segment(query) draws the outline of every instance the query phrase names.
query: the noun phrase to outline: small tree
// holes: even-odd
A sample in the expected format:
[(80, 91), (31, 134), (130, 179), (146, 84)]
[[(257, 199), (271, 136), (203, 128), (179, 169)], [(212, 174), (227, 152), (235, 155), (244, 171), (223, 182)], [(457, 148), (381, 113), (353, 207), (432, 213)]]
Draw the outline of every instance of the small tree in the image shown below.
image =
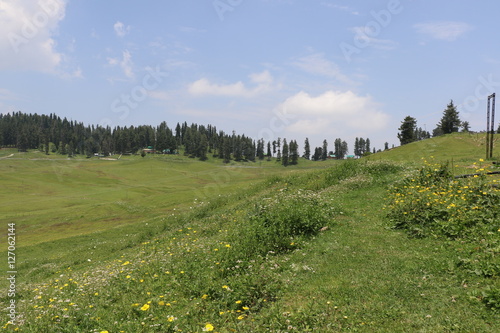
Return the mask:
[(265, 143), (263, 139), (259, 139), (257, 143), (257, 155), (259, 160), (263, 160), (265, 155), (264, 152)]
[(282, 158), (281, 149), (281, 138), (278, 138), (277, 143), (277, 155), (276, 160), (277, 162), (281, 162), (281, 156)]
[(305, 139), (304, 148), (304, 152), (303, 157), (306, 159), (310, 159), (310, 146), (308, 138)]
[(228, 136), (224, 136), (223, 140), (223, 144), (222, 153), (224, 163), (229, 163), (231, 159), (231, 138)]
[(462, 132), (469, 132), (470, 130), (470, 125), (468, 121), (464, 121), (462, 124)]
[(296, 141), (294, 140), (293, 139), (290, 143), (289, 147), (290, 153), (290, 163), (291, 165), (295, 165), (298, 164), (299, 153), (298, 152), (298, 145)]
[(337, 138), (334, 142), (335, 150), (334, 152), (336, 159), (344, 159), (348, 151), (347, 146), (348, 148), (347, 142), (343, 141), (339, 138)]
[(282, 165), (284, 166), (288, 166), (289, 162), (289, 146), (286, 140), (287, 139), (283, 139), (283, 146), (282, 144), (283, 149), (282, 154)]
[(459, 118), (459, 113), (456, 107), (453, 103), (452, 99), (443, 112), (443, 116), (440, 122), (436, 127), (440, 128), (443, 134), (447, 134), (455, 132), (458, 132), (461, 125), (461, 121)]
[(314, 161), (318, 161), (322, 158), (323, 152), (322, 148), (321, 147), (317, 147), (316, 146), (315, 151), (312, 157), (312, 158)]
[(198, 153), (197, 155), (200, 160), (203, 161), (207, 160), (208, 141), (208, 140), (205, 134), (201, 134), (201, 137), (200, 142), (198, 148)]
[(401, 125), (398, 130), (400, 131), (397, 136), (400, 141), (400, 144), (403, 145), (413, 142), (417, 140), (416, 135), (416, 131), (417, 123), (416, 119), (410, 116), (408, 116), (402, 121)]
[(66, 145), (61, 141), (59, 142), (58, 153), (62, 155), (66, 155), (67, 153), (66, 149)]
[(328, 144), (326, 138), (323, 142), (322, 153), (321, 159), (324, 160), (328, 159), (327, 158), (328, 150)]

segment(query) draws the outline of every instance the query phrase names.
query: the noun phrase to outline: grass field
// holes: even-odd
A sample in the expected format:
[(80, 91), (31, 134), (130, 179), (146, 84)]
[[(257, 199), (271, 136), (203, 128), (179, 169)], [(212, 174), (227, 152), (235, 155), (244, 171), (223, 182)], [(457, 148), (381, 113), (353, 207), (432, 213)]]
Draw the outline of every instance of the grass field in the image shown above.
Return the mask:
[[(364, 332), (500, 332), (500, 319), (494, 291), (500, 289), (496, 265), (500, 266), (498, 258), (499, 220), (490, 221), (484, 237), (491, 246), (484, 246), (489, 257), (483, 262), (477, 249), (474, 259), (492, 266), (493, 275), (475, 274), (461, 264), (470, 247), (482, 247), (484, 243), (473, 244), (467, 237), (449, 239), (438, 234), (428, 237), (413, 238), (403, 229), (393, 229), (387, 216), (392, 187), (426, 163), (449, 163), (454, 174), (470, 173), (492, 166), (485, 160), (480, 136), (459, 134), (418, 142), (355, 161), (302, 162), (295, 168), (282, 168), (274, 162), (236, 163), (226, 166), (218, 161), (201, 162), (179, 156), (123, 157), (119, 160), (69, 159), (35, 153), (20, 154), (9, 150), (0, 150), (2, 215), (5, 226), (1, 237), (6, 239), (7, 223), (16, 223), (17, 325), (8, 325), (6, 315), (2, 319), (3, 329), (26, 332), (311, 332), (359, 331)], [(486, 197), (498, 200), (494, 187)], [(2, 294), (4, 309), (11, 299)], [(0, 286), (7, 288), (5, 279)]]

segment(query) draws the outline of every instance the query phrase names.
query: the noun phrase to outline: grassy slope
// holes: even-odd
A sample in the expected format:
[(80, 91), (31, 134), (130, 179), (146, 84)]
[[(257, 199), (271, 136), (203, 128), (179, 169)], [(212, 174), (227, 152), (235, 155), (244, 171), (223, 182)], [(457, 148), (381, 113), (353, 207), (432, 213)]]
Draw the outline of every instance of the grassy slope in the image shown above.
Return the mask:
[[(431, 239), (410, 239), (403, 233), (388, 229), (384, 219), (382, 207), (384, 203), (385, 186), (364, 184), (368, 186), (335, 197), (343, 205), (346, 215), (336, 226), (319, 237), (303, 251), (296, 254), (290, 260), (300, 267), (312, 267), (314, 272), (304, 271), (301, 278), (292, 284), (277, 305), (273, 316), (264, 315), (259, 324), (263, 325), (273, 319), (280, 323), (282, 328), (290, 327), (319, 327), (319, 331), (332, 331), (357, 330), (365, 332), (440, 332), (445, 331), (476, 332), (497, 332), (500, 328), (497, 316), (487, 311), (469, 292), (484, 281), (455, 270), (456, 256), (442, 241)], [(288, 313), (286, 319), (279, 314)]]
[[(17, 248), (23, 249), (18, 252), (18, 261), (23, 269), (28, 270), (20, 279), (32, 280), (31, 274), (46, 276), (58, 271), (61, 266), (88, 265), (85, 261), (96, 258), (100, 261), (116, 256), (116, 252), (135, 245), (160, 230), (156, 222), (167, 216), (187, 211), (205, 201), (250, 185), (274, 174), (293, 173), (305, 168), (323, 168), (333, 162), (319, 163), (306, 162), (285, 170), (274, 161), (222, 164), (217, 158), (202, 162), (181, 156), (148, 156), (144, 158), (136, 156), (122, 156), (119, 160), (91, 159), (82, 158), (68, 159), (55, 154), (47, 155), (37, 152), (19, 153), (14, 149), (0, 149), (0, 171), (2, 175), (0, 189), (2, 221), (16, 223)], [(88, 253), (89, 249), (93, 249), (89, 258), (82, 259), (81, 253)], [(6, 238), (7, 228), (0, 231), (1, 238)], [(94, 251), (95, 244), (101, 244)]]
[[(288, 170), (296, 176), (276, 179), (274, 188), (289, 187), (291, 191), (306, 188), (320, 190), (324, 198), (330, 198), (344, 211), (327, 230), (311, 241), (303, 242), (299, 250), (271, 259), (284, 269), (272, 277), (282, 285), (278, 299), (239, 322), (222, 324), (213, 318), (217, 331), (226, 332), (232, 326), (240, 332), (273, 331), (304, 331), (315, 326), (319, 332), (350, 330), (388, 332), (422, 331), (429, 332), (456, 330), (466, 332), (474, 331), (493, 332), (500, 330), (499, 320), (469, 293), (483, 281), (455, 269), (456, 254), (441, 241), (433, 239), (410, 239), (402, 233), (387, 229), (382, 210), (386, 186), (400, 176), (393, 172), (355, 176), (322, 190), (325, 172)], [(26, 198), (27, 187), (18, 187), (15, 195), (10, 194), (11, 203), (5, 211), (11, 218), (20, 219), (18, 224), (45, 223), (48, 215), (62, 218), (70, 212), (90, 211), (98, 225), (103, 216), (114, 214), (123, 220), (115, 225), (103, 225), (101, 233), (89, 233), (83, 227), (84, 236), (62, 237), (59, 241), (41, 243), (35, 247), (28, 246), (18, 251), (26, 255), (25, 271), (33, 286), (43, 282), (54, 273), (65, 269), (69, 264), (85, 274), (101, 268), (121, 257), (141, 257), (145, 250), (140, 244), (154, 238), (170, 238), (174, 233), (171, 223), (169, 205), (176, 204), (187, 207), (195, 196), (188, 189), (196, 184), (206, 184), (206, 194), (221, 194), (256, 181), (263, 173), (267, 176), (284, 171), (273, 164), (264, 170), (236, 166), (219, 173), (214, 165), (198, 163), (180, 166), (172, 177), (186, 186), (185, 195), (170, 199), (161, 189), (169, 184), (153, 181), (138, 186), (144, 174), (161, 178), (166, 172), (163, 161), (131, 160), (116, 167), (103, 167), (102, 162), (78, 161), (84, 171), (77, 171), (63, 162), (62, 180), (49, 171), (53, 166), (42, 165), (35, 161), (23, 161), (23, 174), (42, 188), (49, 182), (59, 194), (58, 205), (48, 199), (46, 213), (33, 209), (26, 218), (16, 212), (15, 199)], [(417, 143), (372, 156), (371, 159), (409, 160), (416, 163), (423, 157), (433, 156), (444, 161), (452, 158), (465, 169), (484, 155), (481, 144), (472, 138), (450, 136)], [(241, 190), (239, 194), (219, 203), (194, 209), (200, 213), (178, 223), (199, 228), (205, 242), (212, 243), (221, 240), (216, 230), (232, 227), (231, 221), (238, 221), (251, 206), (252, 201), (272, 194), (268, 190), (254, 186), (254, 190)], [(69, 209), (62, 204), (73, 192), (67, 185), (74, 176), (86, 177), (95, 183), (84, 191), (93, 201)], [(123, 208), (107, 208), (103, 213), (98, 210), (99, 205), (108, 206), (103, 200), (127, 202), (127, 207), (144, 207), (135, 214)], [(12, 188), (19, 185), (17, 179), (6, 177), (5, 183)], [(194, 322), (191, 331), (201, 331), (204, 321)], [(128, 219), (137, 223), (115, 229)], [(33, 240), (38, 243), (44, 237), (34, 232)], [(33, 168), (46, 171), (29, 176)], [(194, 177), (181, 173), (188, 170), (198, 175)], [(214, 181), (214, 175), (222, 178), (228, 182)], [(36, 207), (38, 200), (33, 200), (28, 207)], [(182, 192), (175, 182), (171, 189)], [(130, 198), (123, 197), (125, 189), (129, 191)], [(84, 259), (81, 254), (83, 248), (88, 249)], [(131, 295), (130, 300), (143, 298)], [(31, 263), (26, 258), (35, 256)], [(123, 235), (129, 235), (124, 243)], [(224, 218), (224, 212), (231, 216)]]
[(188, 158), (172, 156), (149, 156), (143, 159), (136, 157), (125, 157), (117, 161), (77, 159), (55, 159), (54, 155), (49, 155), (33, 154), (21, 154), (22, 160), (17, 155), (0, 161), (2, 208), (2, 217), (18, 223), (19, 246), (30, 245), (99, 231), (136, 222), (140, 219), (157, 217), (170, 213), (174, 210), (184, 210), (193, 204), (194, 199), (200, 200), (226, 193), (272, 174), (282, 172), (274, 162), (261, 162), (261, 168), (252, 165), (236, 164), (225, 166), (217, 161), (202, 163)]
[[(371, 156), (370, 159), (383, 159), (402, 162), (420, 162), (422, 158), (428, 159), (433, 158), (438, 162), (444, 162), (453, 160), (456, 162), (461, 162), (476, 161), (481, 158), (485, 158), (486, 153), (485, 142), (485, 133), (455, 133), (452, 134), (411, 143), (406, 145), (385, 151)], [(494, 157), (500, 158), (500, 147), (498, 147), (500, 136), (495, 134), (495, 140)]]

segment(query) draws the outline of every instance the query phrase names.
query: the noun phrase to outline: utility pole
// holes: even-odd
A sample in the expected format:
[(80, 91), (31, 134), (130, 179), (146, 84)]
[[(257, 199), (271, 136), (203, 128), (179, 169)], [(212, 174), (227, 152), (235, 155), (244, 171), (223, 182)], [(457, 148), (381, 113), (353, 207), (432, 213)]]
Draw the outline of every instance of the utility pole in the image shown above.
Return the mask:
[[(495, 130), (494, 132), (495, 104), (495, 93), (491, 94), (493, 95), (488, 96), (487, 107), (487, 117), (486, 140), (486, 159), (491, 159), (493, 155), (493, 148), (494, 136)], [(490, 116), (490, 109), (491, 111), (491, 119)]]

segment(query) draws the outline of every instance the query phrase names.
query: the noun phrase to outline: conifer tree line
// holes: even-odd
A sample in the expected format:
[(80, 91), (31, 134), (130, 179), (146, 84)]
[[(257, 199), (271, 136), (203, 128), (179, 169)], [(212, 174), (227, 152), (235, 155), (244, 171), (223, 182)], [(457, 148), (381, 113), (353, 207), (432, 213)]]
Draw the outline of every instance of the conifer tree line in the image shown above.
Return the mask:
[[(284, 137), (267, 143), (262, 139), (256, 140), (244, 135), (237, 134), (233, 131), (230, 135), (212, 125), (177, 123), (174, 129), (170, 128), (165, 121), (155, 127), (150, 125), (114, 127), (94, 125), (85, 125), (81, 122), (69, 121), (54, 114), (42, 115), (17, 112), (9, 114), (0, 114), (0, 147), (14, 147), (21, 151), (37, 149), (48, 154), (54, 153), (71, 156), (78, 154), (89, 157), (95, 154), (107, 156), (114, 154), (134, 154), (142, 150), (145, 156), (145, 151), (157, 153), (175, 154), (181, 151), (187, 156), (206, 161), (209, 154), (227, 163), (232, 160), (243, 161), (269, 160), (273, 157), (284, 166), (295, 165), (299, 162), (299, 145), (295, 139), (289, 141)], [(325, 138), (322, 146), (316, 148), (312, 154), (308, 138), (305, 139), (303, 158), (317, 161), (329, 158), (344, 159), (348, 153), (348, 144), (339, 138), (335, 139), (333, 150), (328, 151), (328, 143)], [(358, 157), (370, 152), (370, 139), (356, 138), (354, 154)]]
[[(440, 120), (432, 132), (432, 137), (435, 137), (460, 131), (469, 133), (470, 129), (469, 121), (461, 121), (456, 105), (455, 106), (452, 99), (444, 111)], [(398, 135), (397, 135), (401, 145), (407, 144), (416, 141), (431, 138), (431, 134), (420, 127), (417, 127), (417, 119), (410, 116), (406, 116), (398, 129), (399, 131)], [(500, 123), (497, 131), (500, 135)]]

